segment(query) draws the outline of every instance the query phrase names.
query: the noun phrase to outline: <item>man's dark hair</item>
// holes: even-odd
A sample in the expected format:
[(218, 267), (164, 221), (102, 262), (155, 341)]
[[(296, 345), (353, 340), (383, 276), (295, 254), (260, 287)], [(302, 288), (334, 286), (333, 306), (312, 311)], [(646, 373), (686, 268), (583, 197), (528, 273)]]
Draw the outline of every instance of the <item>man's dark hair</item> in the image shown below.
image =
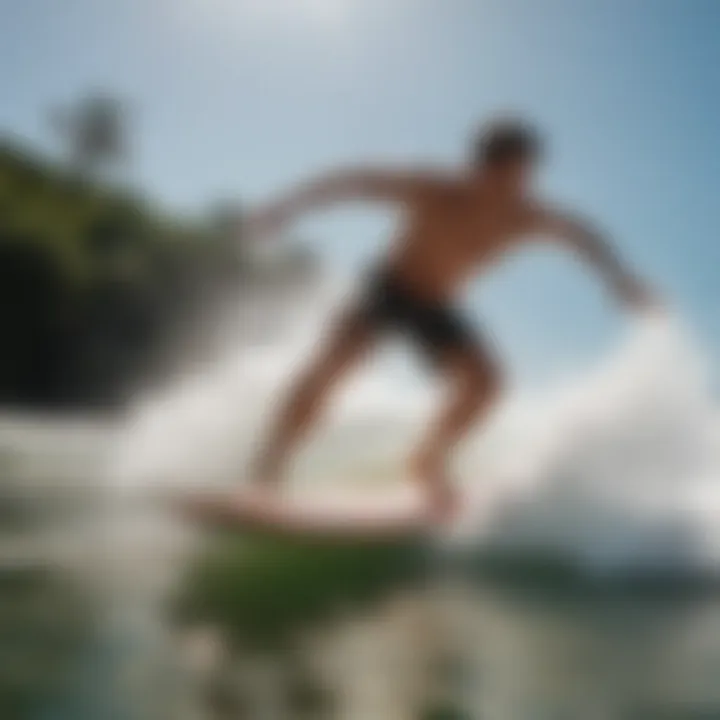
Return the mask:
[(476, 165), (501, 164), (508, 161), (521, 160), (534, 160), (539, 158), (542, 153), (542, 141), (536, 129), (526, 122), (514, 119), (504, 119), (491, 122), (481, 128), (474, 141), (473, 156)]

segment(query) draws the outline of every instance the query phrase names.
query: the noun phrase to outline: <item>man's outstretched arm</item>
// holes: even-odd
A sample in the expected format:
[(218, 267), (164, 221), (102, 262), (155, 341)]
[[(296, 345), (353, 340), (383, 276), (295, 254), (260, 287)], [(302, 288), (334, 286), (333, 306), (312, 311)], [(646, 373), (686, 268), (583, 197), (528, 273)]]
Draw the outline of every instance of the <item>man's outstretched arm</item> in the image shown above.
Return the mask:
[(302, 183), (285, 195), (252, 213), (249, 222), (251, 232), (260, 234), (279, 231), (306, 213), (328, 208), (338, 204), (358, 201), (400, 204), (412, 204), (433, 184), (429, 174), (362, 168), (352, 168), (328, 173)]
[(596, 229), (591, 223), (563, 213), (546, 213), (541, 220), (541, 229), (543, 233), (562, 243), (571, 249), (583, 260), (599, 272), (613, 292), (623, 303), (633, 306), (647, 306), (655, 303), (655, 298), (649, 287), (643, 282), (625, 265), (612, 245), (603, 233)]

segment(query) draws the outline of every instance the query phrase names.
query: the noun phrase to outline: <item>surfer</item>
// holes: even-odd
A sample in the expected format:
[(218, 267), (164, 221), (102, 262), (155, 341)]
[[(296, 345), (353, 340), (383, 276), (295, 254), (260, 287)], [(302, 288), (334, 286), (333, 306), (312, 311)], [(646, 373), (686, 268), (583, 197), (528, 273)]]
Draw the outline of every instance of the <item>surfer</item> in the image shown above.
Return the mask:
[(474, 424), (486, 418), (503, 391), (503, 372), (489, 339), (474, 330), (452, 303), (466, 282), (518, 245), (550, 241), (574, 251), (600, 273), (616, 297), (627, 305), (640, 307), (652, 301), (650, 290), (627, 269), (601, 233), (589, 222), (543, 201), (531, 192), (532, 175), (543, 153), (542, 141), (534, 127), (519, 119), (502, 119), (486, 124), (474, 140), (467, 168), (453, 174), (421, 169), (408, 171), (363, 167), (331, 172), (303, 183), (287, 195), (252, 215), (249, 220), (251, 234), (277, 234), (305, 213), (348, 202), (390, 203), (402, 209), (403, 224), (386, 256), (369, 274), (360, 297), (342, 309), (316, 355), (294, 381), (271, 431), (259, 450), (253, 470), (254, 481), (266, 487), (275, 487), (282, 479), (290, 457), (316, 423), (331, 393), (387, 331), (405, 334), (441, 374), (448, 386), (445, 403), (410, 458), (410, 472), (426, 491), (434, 517), (447, 518), (458, 505), (447, 468), (453, 449)]

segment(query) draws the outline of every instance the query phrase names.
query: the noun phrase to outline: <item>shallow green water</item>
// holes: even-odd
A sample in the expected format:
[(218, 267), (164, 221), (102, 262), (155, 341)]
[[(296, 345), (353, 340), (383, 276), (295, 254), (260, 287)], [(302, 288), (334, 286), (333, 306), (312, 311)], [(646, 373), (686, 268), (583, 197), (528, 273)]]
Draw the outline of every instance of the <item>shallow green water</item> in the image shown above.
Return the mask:
[[(690, 589), (671, 584), (650, 589), (591, 586), (563, 573), (522, 570), (472, 573), (422, 546), (326, 546), (255, 539), (219, 538), (172, 543), (151, 510), (141, 518), (137, 506), (121, 508), (91, 476), (96, 470), (89, 458), (68, 457), (70, 444), (47, 424), (0, 438), (4, 449), (0, 585), (0, 718), (63, 720), (193, 718), (476, 718), (506, 720), (597, 718), (720, 718), (720, 596), (710, 589)], [(28, 471), (27, 453), (46, 456)]]

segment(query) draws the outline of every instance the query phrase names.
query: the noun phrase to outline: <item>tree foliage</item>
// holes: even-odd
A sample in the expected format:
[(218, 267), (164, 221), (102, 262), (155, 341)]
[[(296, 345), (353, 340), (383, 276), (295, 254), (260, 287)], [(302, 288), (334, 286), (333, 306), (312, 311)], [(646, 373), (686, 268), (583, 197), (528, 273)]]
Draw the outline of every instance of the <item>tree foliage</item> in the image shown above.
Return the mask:
[(0, 145), (0, 317), (3, 333), (0, 361), (0, 403), (53, 406), (121, 404), (153, 371), (182, 328), (208, 312), (213, 300), (246, 282), (253, 273), (236, 240), (215, 219), (187, 220), (161, 212), (140, 194), (112, 188), (12, 144)]

